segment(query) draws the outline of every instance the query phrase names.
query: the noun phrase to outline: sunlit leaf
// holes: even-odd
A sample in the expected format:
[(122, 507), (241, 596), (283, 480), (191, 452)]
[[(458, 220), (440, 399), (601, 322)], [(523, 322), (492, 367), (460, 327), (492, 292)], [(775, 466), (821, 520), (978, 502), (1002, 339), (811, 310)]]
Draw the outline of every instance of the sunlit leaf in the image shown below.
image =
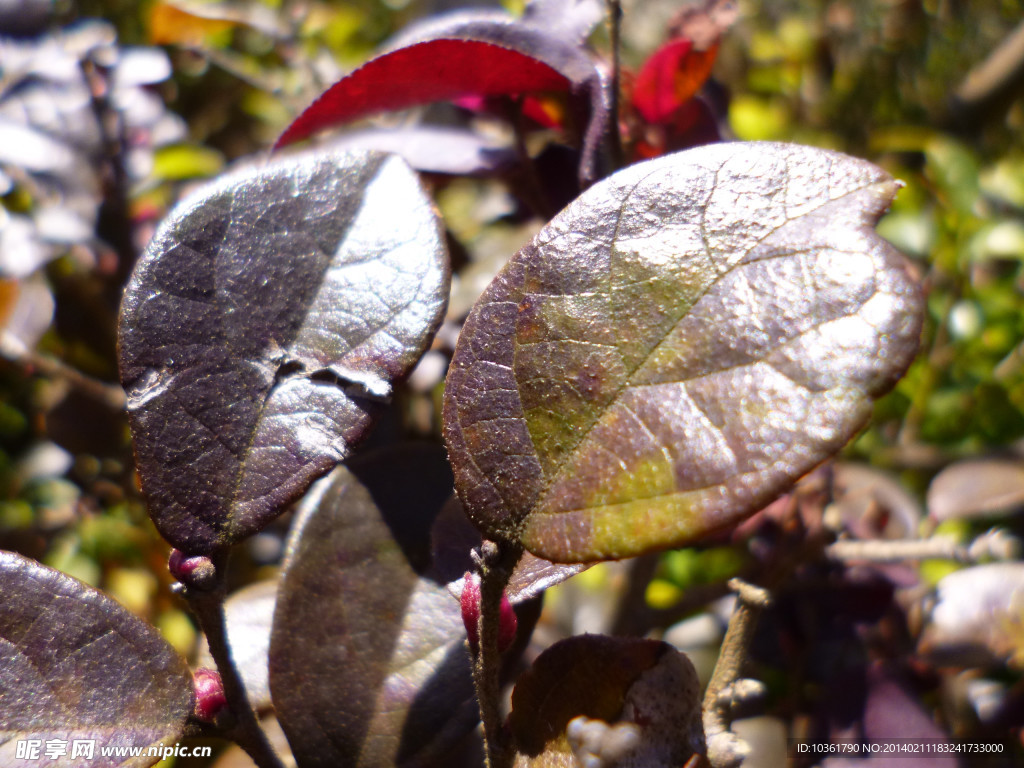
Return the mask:
[(391, 390), (391, 381), (407, 374), (427, 345), (442, 317), (448, 289), (447, 259), (436, 215), (413, 173), (399, 158), (375, 154), (321, 155), (294, 158), (224, 178), (178, 206), (162, 225), (135, 270), (124, 297), (120, 322), (121, 377), (129, 398), (129, 413), (139, 471), (151, 515), (164, 536), (185, 553), (209, 553), (257, 531), (348, 454), (350, 445), (364, 435)]
[(847, 532), (857, 538), (866, 539), (873, 538), (896, 539), (916, 537), (922, 513), (921, 506), (913, 495), (891, 475), (873, 467), (850, 463), (839, 463), (834, 466), (833, 493), (835, 507)]
[(472, 567), (468, 547), (432, 553), (431, 528), (451, 490), (452, 478), (440, 446), (419, 446), (367, 456), (339, 469), (313, 487), (302, 506), (279, 593), (271, 641), (270, 683), (275, 709), (301, 766), (418, 766), (438, 759), (475, 725), (478, 717), (460, 608), (445, 585)]
[(221, 154), (214, 149), (184, 144), (162, 147), (155, 154), (152, 174), (155, 179), (164, 180), (179, 180), (210, 177), (220, 171), (224, 162)]
[(524, 10), (522, 21), (533, 26), (543, 28), (566, 39), (582, 43), (604, 17), (607, 12), (605, 5), (598, 0), (530, 0)]
[(590, 567), (590, 563), (561, 564), (545, 560), (527, 552), (522, 557), (514, 569), (506, 590), (513, 605), (538, 596), (547, 589), (565, 581)]
[(8, 357), (16, 357), (26, 350), (33, 349), (52, 321), (55, 305), (51, 290), (44, 280), (38, 274), (22, 280), (0, 279), (0, 348)]
[(332, 148), (347, 149), (367, 149), (398, 154), (415, 169), (422, 172), (461, 175), (493, 173), (511, 167), (518, 158), (514, 148), (477, 133), (462, 129), (422, 125), (393, 129), (374, 129), (345, 133), (331, 144)]
[[(153, 765), (160, 756), (102, 756), (103, 747), (145, 747), (176, 742), (193, 707), (192, 678), (184, 662), (156, 630), (101, 593), (61, 573), (14, 553), (0, 553), (0, 702), (0, 765), (15, 765), (18, 740), (64, 740), (70, 757), (74, 740), (95, 740), (93, 759), (86, 764), (100, 768)], [(67, 761), (63, 765), (79, 765), (87, 762)]]
[(872, 401), (892, 387), (917, 351), (922, 301), (900, 255), (871, 230), (899, 186), (876, 166), (837, 153), (782, 144), (717, 144), (632, 166), (586, 191), (513, 258), (482, 296), (464, 326), (448, 375), (444, 409), (445, 434), (456, 475), (456, 485), (469, 515), (488, 538), (520, 541), (537, 556), (563, 562), (621, 558), (694, 540), (738, 521), (766, 504), (850, 439), (870, 416)]
[(158, 2), (152, 6), (149, 19), (149, 40), (155, 44), (176, 44), (201, 45), (207, 38), (230, 30), (238, 26), (238, 20), (222, 18), (216, 15), (201, 14), (192, 9), (187, 10), (174, 3)]
[(156, 44), (177, 44), (191, 46), (201, 46), (231, 30), (241, 26), (249, 27), (273, 38), (289, 35), (289, 29), (272, 8), (260, 3), (210, 2), (192, 2), (188, 0), (161, 0), (152, 6), (149, 19), (149, 31), (150, 41)]

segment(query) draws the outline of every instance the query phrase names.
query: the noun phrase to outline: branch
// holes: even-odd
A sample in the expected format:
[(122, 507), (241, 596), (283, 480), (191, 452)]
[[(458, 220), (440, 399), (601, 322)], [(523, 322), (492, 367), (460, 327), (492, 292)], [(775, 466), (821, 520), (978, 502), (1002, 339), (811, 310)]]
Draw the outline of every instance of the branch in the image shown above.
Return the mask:
[(48, 378), (63, 380), (84, 393), (98, 400), (117, 412), (123, 410), (126, 405), (126, 395), (119, 385), (107, 383), (91, 377), (55, 357), (31, 349), (9, 332), (3, 331), (0, 335), (0, 356), (24, 369), (28, 374), (37, 373)]
[(737, 592), (737, 602), (732, 614), (719, 656), (705, 694), (703, 705), (703, 721), (708, 749), (708, 760), (714, 768), (736, 768), (749, 753), (749, 746), (729, 730), (731, 711), (737, 700), (746, 695), (740, 677), (760, 612), (770, 604), (770, 594), (765, 590), (736, 578), (729, 582), (729, 587)]
[(869, 561), (878, 563), (901, 562), (909, 560), (945, 559), (967, 564), (990, 560), (1013, 560), (1018, 558), (1021, 550), (1020, 541), (1002, 529), (993, 529), (977, 538), (965, 547), (955, 539), (944, 535), (925, 539), (893, 540), (840, 540), (826, 547), (825, 554), (828, 559), (841, 562), (858, 561)]
[(213, 559), (202, 557), (186, 558), (184, 568), (177, 568), (172, 564), (172, 572), (182, 583), (182, 592), (197, 618), (201, 629), (205, 633), (211, 654), (220, 673), (228, 706), (235, 719), (235, 725), (228, 734), (253, 760), (259, 768), (285, 768), (271, 745), (266, 734), (259, 725), (257, 717), (249, 701), (238, 670), (233, 660), (228, 643), (224, 610), (226, 555)]
[(620, 38), (621, 22), (623, 13), (620, 0), (606, 0), (608, 11), (609, 34), (612, 56), (612, 68), (610, 88), (610, 120), (611, 124), (610, 149), (612, 156), (613, 169), (617, 170), (622, 167), (624, 162), (620, 133), (620, 112), (619, 108), (621, 72), (620, 52), (621, 42)]
[(968, 109), (973, 108), (987, 101), (1003, 90), (1024, 72), (1024, 23), (1020, 23), (995, 49), (985, 60), (971, 70), (956, 91), (955, 96), (961, 107)]
[(498, 641), (499, 635), (501, 601), (513, 569), (523, 553), (521, 546), (500, 542), (484, 541), (477, 562), (480, 572), (480, 584), (481, 602), (478, 630), (480, 641), (479, 651), (474, 659), (473, 674), (484, 731), (485, 751), (488, 768), (510, 768), (515, 754), (503, 732), (500, 708), (501, 696), (501, 654)]

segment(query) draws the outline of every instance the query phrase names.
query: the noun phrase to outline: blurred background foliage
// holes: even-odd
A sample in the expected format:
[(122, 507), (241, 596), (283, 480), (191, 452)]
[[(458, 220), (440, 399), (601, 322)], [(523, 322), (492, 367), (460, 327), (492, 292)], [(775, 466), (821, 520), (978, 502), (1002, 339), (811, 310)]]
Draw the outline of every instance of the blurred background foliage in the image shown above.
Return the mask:
[[(136, 487), (115, 364), (115, 325), (121, 285), (157, 222), (185, 189), (241, 159), (263, 153), (298, 111), (409, 21), (448, 8), (442, 0), (286, 0), (217, 3), (190, 0), (1, 0), (0, 5), (0, 516), (0, 548), (21, 551), (106, 590), (158, 626), (182, 652), (193, 653), (197, 639), (191, 622), (169, 591), (165, 546), (149, 523)], [(893, 393), (879, 403), (874, 422), (848, 449), (847, 456), (891, 470), (920, 499), (935, 473), (958, 459), (996, 454), (1020, 457), (1024, 425), (1024, 3), (1017, 0), (742, 0), (740, 19), (724, 39), (708, 90), (736, 139), (796, 141), (861, 155), (886, 167), (906, 184), (880, 231), (910, 256), (929, 293), (929, 315), (919, 359)], [(451, 320), (427, 369), (414, 376), (406, 398), (407, 432), (436, 434), (440, 379), (458, 320), (495, 269), (535, 230), (538, 222), (510, 222), (511, 203), (488, 181), (435, 182), (437, 197), (457, 241), (455, 255), (460, 268)], [(741, 569), (746, 558), (727, 546), (669, 553), (643, 593), (654, 610), (674, 604), (687, 590), (720, 581)], [(680, 0), (634, 0), (625, 4), (623, 65), (635, 68), (660, 44)], [(249, 542), (237, 579), (241, 583), (270, 568), (280, 554), (280, 533), (273, 529)], [(602, 29), (593, 42), (600, 52), (608, 37)], [(587, 576), (600, 589), (608, 575)]]

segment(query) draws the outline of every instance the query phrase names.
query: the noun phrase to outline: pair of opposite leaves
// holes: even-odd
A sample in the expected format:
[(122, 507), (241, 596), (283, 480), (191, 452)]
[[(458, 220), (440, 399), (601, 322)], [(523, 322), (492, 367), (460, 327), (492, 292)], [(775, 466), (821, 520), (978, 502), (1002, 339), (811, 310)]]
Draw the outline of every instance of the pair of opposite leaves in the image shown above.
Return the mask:
[[(842, 446), (867, 419), (872, 402), (900, 378), (917, 347), (922, 301), (900, 255), (872, 230), (899, 185), (870, 163), (827, 151), (790, 145), (737, 143), (708, 146), (631, 166), (592, 186), (515, 255), (477, 302), (463, 328), (446, 383), (443, 425), (459, 494), (473, 522), (487, 538), (519, 542), (536, 555), (565, 563), (620, 558), (688, 542), (748, 516)], [(427, 347), (443, 316), (450, 279), (441, 225), (413, 173), (394, 155), (312, 153), (227, 177), (182, 204), (162, 225), (126, 289), (120, 328), (121, 363), (140, 474), (156, 526), (176, 547), (190, 553), (211, 553), (257, 531), (351, 451), (391, 392)]]

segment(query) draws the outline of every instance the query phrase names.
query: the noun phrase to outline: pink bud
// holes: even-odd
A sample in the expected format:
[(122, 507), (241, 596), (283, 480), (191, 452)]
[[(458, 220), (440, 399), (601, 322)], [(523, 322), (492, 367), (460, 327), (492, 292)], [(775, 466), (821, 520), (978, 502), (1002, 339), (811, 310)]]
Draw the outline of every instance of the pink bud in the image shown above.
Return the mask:
[[(463, 619), (471, 649), (474, 654), (478, 652), (479, 646), (478, 624), (480, 615), (481, 595), (479, 577), (475, 574), (467, 572), (464, 578), (464, 584), (460, 601)], [(517, 630), (517, 617), (507, 595), (503, 593), (500, 607), (499, 620), (498, 645), (499, 652), (503, 652), (511, 646), (515, 638)]]
[(464, 579), (464, 584), (460, 600), (462, 616), (470, 646), (474, 654), (479, 650), (479, 644), (478, 624), (480, 613), (481, 595), (480, 591), (479, 578), (476, 574), (466, 572)]
[(195, 697), (195, 704), (194, 713), (196, 718), (204, 722), (213, 723), (218, 714), (226, 708), (227, 704), (221, 677), (217, 671), (205, 668), (200, 668), (193, 673)]
[(168, 566), (170, 573), (174, 578), (187, 587), (203, 591), (211, 589), (216, 581), (216, 569), (210, 558), (205, 556), (187, 556), (178, 549), (172, 549), (169, 557)]
[(517, 617), (513, 608), (506, 594), (503, 593), (500, 608), (498, 644), (499, 652), (503, 652), (511, 646), (515, 639), (517, 632)]

